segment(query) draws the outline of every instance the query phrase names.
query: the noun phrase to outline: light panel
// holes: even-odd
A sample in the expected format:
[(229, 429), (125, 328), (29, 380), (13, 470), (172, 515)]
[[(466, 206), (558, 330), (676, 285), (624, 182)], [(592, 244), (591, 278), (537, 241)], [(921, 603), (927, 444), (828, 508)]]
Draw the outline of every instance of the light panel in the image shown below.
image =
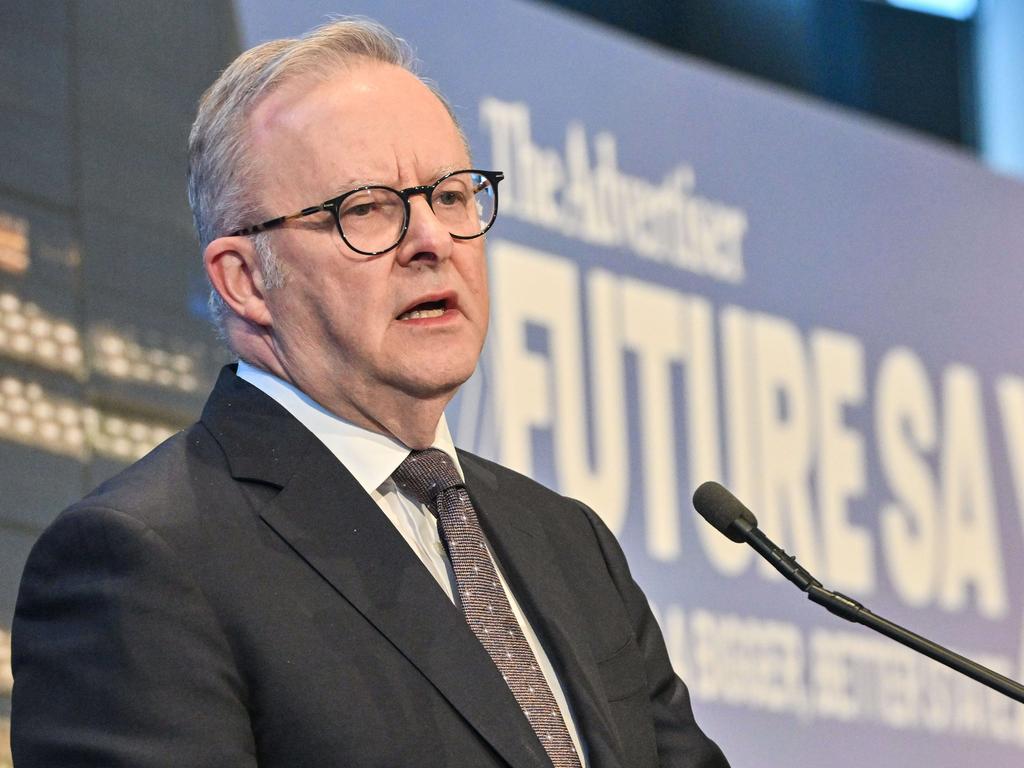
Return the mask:
[(978, 0), (887, 0), (890, 5), (902, 8), (946, 17), (959, 20), (965, 20), (973, 16), (977, 10)]

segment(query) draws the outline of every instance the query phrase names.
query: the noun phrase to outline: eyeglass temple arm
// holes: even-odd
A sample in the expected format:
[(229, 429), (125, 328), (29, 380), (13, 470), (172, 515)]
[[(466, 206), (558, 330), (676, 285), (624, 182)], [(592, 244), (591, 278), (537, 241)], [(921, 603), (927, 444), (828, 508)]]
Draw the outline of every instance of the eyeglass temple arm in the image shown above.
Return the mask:
[(318, 212), (329, 210), (329, 205), (325, 203), (319, 205), (308, 207), (296, 213), (275, 218), (248, 228), (239, 229), (231, 233), (232, 236), (243, 236), (256, 234), (282, 226), (285, 222), (311, 215)]

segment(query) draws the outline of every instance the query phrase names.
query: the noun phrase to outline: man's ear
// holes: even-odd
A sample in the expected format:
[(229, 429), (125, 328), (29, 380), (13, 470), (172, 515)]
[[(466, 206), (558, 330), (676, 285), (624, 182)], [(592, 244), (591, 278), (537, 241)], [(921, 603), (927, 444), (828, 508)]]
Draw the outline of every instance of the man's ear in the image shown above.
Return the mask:
[(251, 323), (262, 326), (269, 326), (273, 324), (270, 310), (266, 302), (264, 283), (255, 249), (250, 236), (229, 236), (215, 239), (206, 247), (203, 255), (205, 270), (214, 288), (235, 314)]

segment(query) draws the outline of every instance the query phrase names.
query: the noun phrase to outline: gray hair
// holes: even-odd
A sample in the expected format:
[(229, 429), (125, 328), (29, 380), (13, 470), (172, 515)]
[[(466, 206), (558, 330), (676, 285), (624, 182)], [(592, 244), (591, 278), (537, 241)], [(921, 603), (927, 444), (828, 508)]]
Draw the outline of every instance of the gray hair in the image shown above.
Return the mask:
[[(352, 17), (332, 21), (295, 38), (273, 40), (254, 47), (236, 58), (201, 97), (188, 142), (188, 194), (201, 249), (223, 234), (258, 221), (263, 213), (252, 191), (258, 188), (256, 164), (247, 162), (250, 147), (246, 121), (260, 101), (283, 84), (301, 77), (324, 79), (359, 62), (368, 60), (401, 67), (420, 78), (438, 97), (459, 126), (450, 106), (434, 85), (417, 74), (411, 46), (378, 23), (369, 19)], [(268, 233), (254, 235), (254, 245), (266, 288), (271, 289), (283, 286), (285, 275), (271, 248)], [(209, 304), (211, 319), (221, 338), (230, 345), (224, 324), (231, 311), (217, 292), (211, 288)]]

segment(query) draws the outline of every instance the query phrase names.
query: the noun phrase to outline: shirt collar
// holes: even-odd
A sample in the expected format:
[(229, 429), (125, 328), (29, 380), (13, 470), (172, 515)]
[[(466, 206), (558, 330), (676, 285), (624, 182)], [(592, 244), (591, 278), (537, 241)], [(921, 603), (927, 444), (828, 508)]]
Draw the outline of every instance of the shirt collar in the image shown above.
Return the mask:
[[(239, 360), (237, 376), (258, 388), (282, 406), (320, 440), (348, 470), (367, 493), (378, 490), (411, 452), (410, 448), (393, 438), (355, 425), (333, 414), (294, 386), (270, 373)], [(432, 446), (445, 452), (452, 460), (460, 476), (465, 478), (443, 413), (437, 425)]]

